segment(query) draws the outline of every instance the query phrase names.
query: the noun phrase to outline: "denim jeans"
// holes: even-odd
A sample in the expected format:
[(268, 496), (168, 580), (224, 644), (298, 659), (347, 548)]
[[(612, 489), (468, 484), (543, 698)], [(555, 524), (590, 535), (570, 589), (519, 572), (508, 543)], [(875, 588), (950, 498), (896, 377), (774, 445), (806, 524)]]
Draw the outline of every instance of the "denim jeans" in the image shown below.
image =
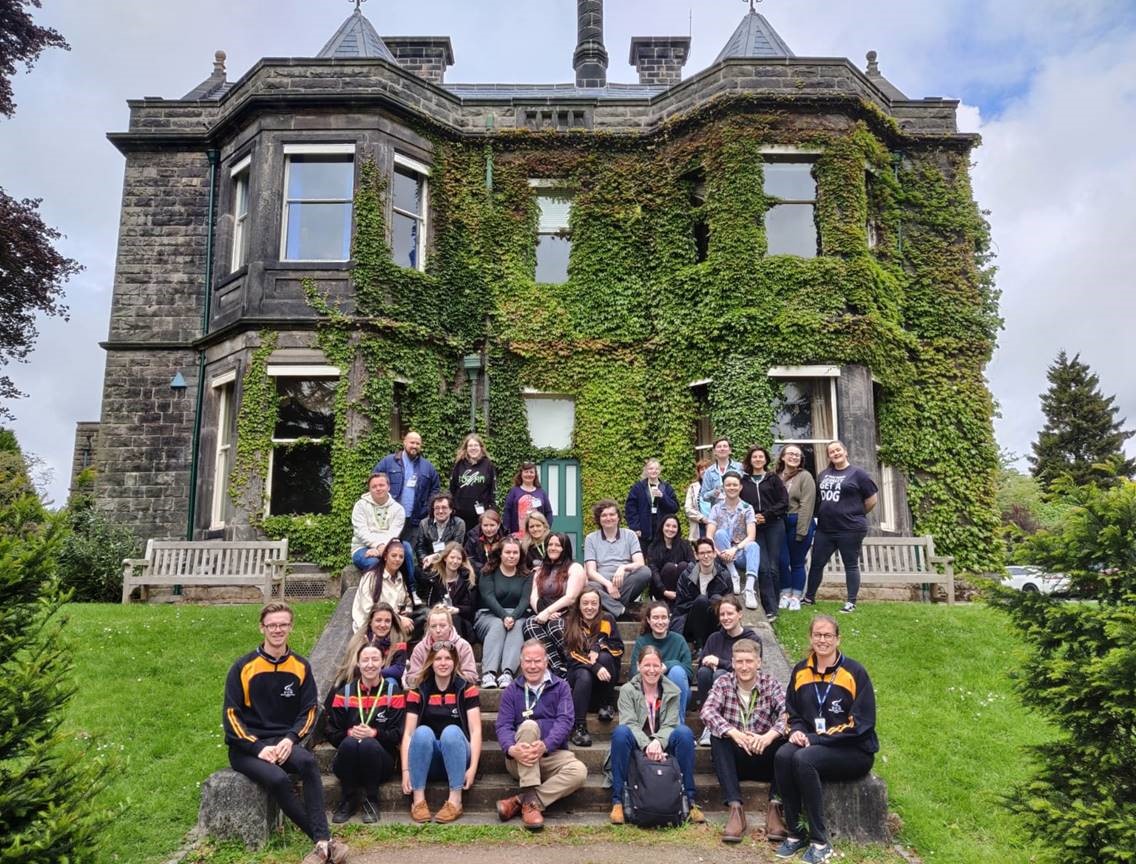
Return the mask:
[(666, 676), (679, 687), (680, 693), (679, 708), (680, 706), (680, 722), (685, 722), (687, 707), (690, 698), (691, 688), (688, 670), (680, 664), (675, 664), (668, 669)]
[(428, 780), (445, 778), (451, 791), (464, 787), (464, 776), (470, 761), (470, 744), (460, 726), (452, 725), (445, 728), (440, 737), (436, 737), (432, 729), (427, 726), (418, 726), (411, 737), (408, 758), (412, 790), (424, 790)]
[[(621, 724), (613, 730), (610, 751), (610, 760), (612, 772), (612, 803), (622, 803), (624, 790), (632, 751), (638, 746), (632, 731), (628, 726)], [(692, 729), (681, 723), (671, 734), (665, 752), (676, 760), (682, 773), (684, 790), (689, 801), (694, 802), (696, 794), (694, 775), (695, 743)]]
[(806, 582), (805, 561), (809, 550), (813, 543), (815, 528), (815, 520), (810, 519), (806, 537), (801, 540), (797, 539), (798, 514), (788, 514), (786, 518), (786, 531), (780, 554), (781, 576), (781, 594), (788, 593), (798, 597), (803, 595)]
[[(744, 591), (749, 576), (753, 576), (755, 583), (754, 587), (756, 591), (756, 577), (759, 572), (761, 555), (760, 548), (756, 541), (744, 540), (742, 544), (742, 549), (740, 556), (745, 562), (744, 568), (747, 579), (741, 584)], [(713, 539), (717, 550), (722, 551), (735, 545), (725, 531), (715, 532)], [(730, 565), (736, 572), (739, 556), (735, 556), (734, 562)]]
[(759, 585), (762, 607), (767, 614), (776, 614), (778, 607), (778, 584), (780, 580), (779, 565), (779, 558), (785, 535), (785, 523), (782, 517), (777, 517), (768, 523), (759, 527), (757, 542), (761, 550)]

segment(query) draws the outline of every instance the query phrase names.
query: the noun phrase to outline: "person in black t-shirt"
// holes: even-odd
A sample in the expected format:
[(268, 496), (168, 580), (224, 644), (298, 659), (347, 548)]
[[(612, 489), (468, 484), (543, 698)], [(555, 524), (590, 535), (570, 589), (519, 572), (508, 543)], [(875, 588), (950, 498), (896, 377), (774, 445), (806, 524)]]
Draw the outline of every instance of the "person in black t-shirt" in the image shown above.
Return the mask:
[[(423, 678), (418, 687), (406, 694), (406, 717), (401, 747), (403, 793), (414, 796), (410, 814), (413, 821), (448, 823), (460, 818), (463, 812), (462, 791), (471, 788), (478, 767), (482, 744), (480, 701), (478, 687), (456, 674), (457, 652), (452, 642), (440, 641), (433, 644), (426, 658)], [(425, 786), (429, 779), (446, 777), (449, 789), (448, 799), (436, 814), (431, 814), (425, 799)]]
[(847, 601), (840, 611), (848, 614), (855, 610), (860, 584), (859, 556), (863, 540), (868, 530), (867, 515), (875, 508), (878, 498), (878, 486), (864, 470), (850, 464), (846, 448), (842, 442), (834, 441), (826, 447), (830, 466), (818, 475), (816, 496), (817, 524), (806, 590), (802, 603), (812, 606), (823, 577), (824, 568), (835, 551), (839, 551), (846, 575)]

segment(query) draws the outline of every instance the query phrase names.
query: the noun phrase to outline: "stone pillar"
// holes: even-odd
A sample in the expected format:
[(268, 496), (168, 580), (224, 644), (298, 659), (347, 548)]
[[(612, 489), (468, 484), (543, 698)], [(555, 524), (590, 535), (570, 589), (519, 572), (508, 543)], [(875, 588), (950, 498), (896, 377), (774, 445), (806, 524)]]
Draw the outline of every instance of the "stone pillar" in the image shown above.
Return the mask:
[(438, 85), (443, 84), (446, 69), (454, 63), (454, 56), (450, 37), (393, 37), (383, 36), (383, 40), (401, 67), (425, 80)]
[(688, 57), (691, 41), (689, 37), (633, 37), (631, 41), (629, 63), (637, 69), (639, 76), (639, 83), (643, 85), (662, 85), (669, 86), (680, 82), (682, 75), (682, 69)]
[[(875, 412), (873, 383), (869, 369), (861, 365), (847, 365), (841, 367), (841, 374), (837, 383), (837, 406), (839, 438), (845, 443), (849, 453), (849, 460), (869, 473), (878, 484), (880, 480), (879, 464), (877, 454), (877, 426)], [(870, 532), (878, 532), (878, 510), (869, 515)], [(818, 455), (818, 469), (826, 463), (822, 453)]]
[(606, 87), (606, 71), (608, 63), (608, 56), (603, 41), (603, 0), (577, 0), (578, 20), (578, 43), (573, 55), (573, 65), (576, 75), (576, 86), (581, 87)]

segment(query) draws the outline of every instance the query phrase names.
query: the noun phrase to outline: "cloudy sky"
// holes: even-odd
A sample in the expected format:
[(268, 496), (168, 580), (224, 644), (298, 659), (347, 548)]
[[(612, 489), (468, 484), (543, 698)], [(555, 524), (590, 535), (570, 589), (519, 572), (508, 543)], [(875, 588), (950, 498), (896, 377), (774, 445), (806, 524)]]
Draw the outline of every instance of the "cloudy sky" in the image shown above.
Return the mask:
[[(877, 49), (882, 72), (910, 97), (941, 96), (961, 99), (960, 127), (983, 134), (983, 146), (975, 152), (974, 183), (979, 204), (988, 211), (997, 250), (1004, 328), (988, 375), (1002, 414), (997, 423), (999, 445), (1024, 455), (1042, 423), (1037, 397), (1045, 388), (1045, 370), (1060, 348), (1078, 354), (1099, 373), (1103, 392), (1116, 395), (1122, 413), (1136, 426), (1136, 302), (1132, 276), (1136, 267), (1136, 3), (1126, 0), (765, 0), (758, 6), (798, 56), (846, 56), (862, 67), (867, 50)], [(70, 321), (43, 320), (37, 350), (27, 365), (9, 367), (13, 378), (30, 396), (13, 404), (19, 440), (55, 474), (49, 490), (58, 503), (65, 500), (75, 421), (98, 419), (104, 357), (97, 343), (107, 334), (124, 160), (103, 136), (127, 128), (127, 98), (181, 96), (210, 74), (214, 49), (225, 49), (230, 81), (239, 78), (261, 57), (314, 56), (351, 10), (351, 0), (45, 0), (36, 20), (65, 34), (73, 50), (45, 54), (32, 74), (15, 77), (17, 114), (0, 122), (0, 182), (13, 197), (42, 197), (45, 220), (68, 235), (59, 248), (87, 267), (67, 288)], [(575, 37), (575, 0), (426, 0), (416, 3), (369, 0), (363, 10), (383, 35), (450, 35), (457, 60), (446, 80), (458, 82), (569, 82)], [(745, 0), (608, 0), (604, 17), (610, 81), (636, 81), (626, 58), (630, 36), (693, 34), (687, 75), (708, 67), (746, 12)]]

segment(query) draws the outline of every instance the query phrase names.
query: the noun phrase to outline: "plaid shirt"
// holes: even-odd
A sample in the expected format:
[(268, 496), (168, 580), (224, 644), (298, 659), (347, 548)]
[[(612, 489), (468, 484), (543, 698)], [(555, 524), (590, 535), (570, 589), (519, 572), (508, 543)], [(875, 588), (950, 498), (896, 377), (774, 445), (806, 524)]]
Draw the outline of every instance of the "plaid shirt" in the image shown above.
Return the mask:
[(736, 676), (731, 672), (718, 678), (714, 683), (700, 712), (700, 717), (713, 736), (721, 738), (732, 728), (763, 734), (774, 727), (784, 736), (788, 737), (789, 731), (785, 709), (785, 693), (780, 681), (759, 670), (755, 684), (756, 702), (748, 723), (743, 723), (742, 707), (738, 694)]

